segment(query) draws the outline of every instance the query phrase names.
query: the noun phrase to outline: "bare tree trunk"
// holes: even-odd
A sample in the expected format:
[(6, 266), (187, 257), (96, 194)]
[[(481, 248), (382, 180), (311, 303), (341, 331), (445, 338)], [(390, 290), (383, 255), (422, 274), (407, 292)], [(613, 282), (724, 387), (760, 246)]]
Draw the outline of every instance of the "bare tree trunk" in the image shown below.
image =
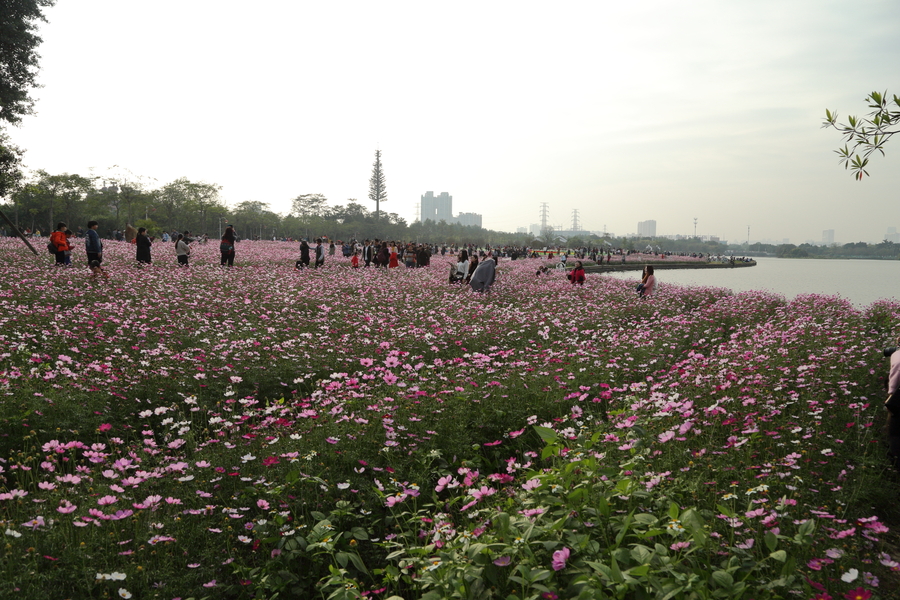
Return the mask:
[(38, 253), (36, 250), (24, 236), (20, 231), (18, 227), (12, 223), (6, 215), (0, 210), (0, 217), (2, 217), (2, 220), (6, 222), (16, 234), (37, 257)]

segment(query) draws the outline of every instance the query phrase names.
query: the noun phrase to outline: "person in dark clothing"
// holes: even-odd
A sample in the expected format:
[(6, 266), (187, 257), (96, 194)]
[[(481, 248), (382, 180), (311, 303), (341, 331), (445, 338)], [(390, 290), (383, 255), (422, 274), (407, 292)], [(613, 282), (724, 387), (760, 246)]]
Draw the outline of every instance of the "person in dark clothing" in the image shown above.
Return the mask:
[(317, 245), (315, 251), (316, 258), (315, 263), (315, 267), (317, 270), (320, 266), (324, 266), (325, 258), (325, 247), (324, 243), (322, 239), (317, 239), (316, 241)]
[(233, 266), (235, 254), (235, 234), (233, 226), (229, 225), (225, 230), (220, 243), (220, 266)]
[(85, 242), (87, 258), (89, 265), (96, 260), (98, 264), (102, 263), (102, 255), (103, 245), (99, 235), (97, 232), (98, 222), (93, 220), (88, 222), (87, 226), (88, 228), (85, 237)]
[(381, 247), (378, 252), (375, 259), (375, 267), (384, 267), (386, 268), (389, 261), (390, 254), (388, 248), (387, 242), (382, 242)]
[(139, 228), (135, 239), (136, 247), (136, 260), (140, 263), (147, 264), (151, 264), (151, 254), (152, 240), (146, 233), (146, 228), (142, 227)]
[(300, 246), (300, 259), (296, 262), (295, 267), (297, 269), (308, 268), (310, 263), (310, 249), (309, 245), (305, 239), (302, 239)]

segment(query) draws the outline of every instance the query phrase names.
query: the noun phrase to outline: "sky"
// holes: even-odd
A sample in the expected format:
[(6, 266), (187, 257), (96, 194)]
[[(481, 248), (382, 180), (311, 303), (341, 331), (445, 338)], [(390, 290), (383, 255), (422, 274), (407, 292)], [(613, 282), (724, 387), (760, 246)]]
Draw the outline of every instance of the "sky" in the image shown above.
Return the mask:
[(838, 132), (820, 128), (827, 107), (843, 117), (868, 113), (864, 98), (874, 90), (900, 94), (900, 3), (895, 0), (754, 0), (505, 2), (309, 1), (287, 0), (253, 3), (228, 0), (61, 0), (46, 12), (35, 113), (9, 132), (31, 169), (105, 176), (127, 170), (152, 187), (182, 177), (221, 185), (226, 204), (260, 200), (284, 215), (299, 194), (322, 193), (335, 206), (352, 198), (374, 210), (367, 191), (376, 149), (381, 150), (389, 200), (380, 207), (413, 222), (421, 195), (428, 191), (453, 195), (453, 211), (481, 213), (484, 227), (508, 232), (540, 222), (541, 202), (549, 203), (549, 224), (569, 230), (575, 210), (582, 229), (635, 234), (638, 221), (656, 220), (658, 235), (695, 233), (732, 241), (821, 241), (823, 230), (834, 229), (835, 242), (881, 241), (889, 227), (900, 227), (900, 139), (869, 163), (869, 177), (856, 182), (833, 151), (844, 144)]

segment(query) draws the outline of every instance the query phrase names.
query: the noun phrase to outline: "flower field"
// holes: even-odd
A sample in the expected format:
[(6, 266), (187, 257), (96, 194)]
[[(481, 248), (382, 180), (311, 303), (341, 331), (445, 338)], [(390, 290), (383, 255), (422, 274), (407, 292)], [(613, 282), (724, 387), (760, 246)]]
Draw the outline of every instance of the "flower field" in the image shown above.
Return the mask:
[(881, 347), (891, 345), (900, 305), (880, 302), (861, 312), (841, 299), (806, 295), (790, 302), (772, 294), (665, 286), (654, 299), (638, 300), (632, 283), (591, 275), (584, 287), (572, 287), (560, 271), (535, 277), (537, 260), (502, 261), (490, 295), (448, 285), (444, 258), (423, 269), (351, 269), (346, 258), (327, 256), (324, 269), (295, 271), (295, 244), (244, 241), (237, 245), (234, 269), (218, 267), (218, 245), (195, 246), (189, 269), (176, 266), (172, 244), (154, 244), (154, 265), (137, 268), (131, 246), (106, 241), (107, 280), (90, 278), (81, 251), (72, 256), (78, 268), (54, 269), (47, 254), (35, 258), (16, 240), (1, 239), (0, 261), (0, 598), (398, 598), (837, 599), (898, 598), (900, 555), (891, 525), (900, 522), (897, 479), (885, 458)]

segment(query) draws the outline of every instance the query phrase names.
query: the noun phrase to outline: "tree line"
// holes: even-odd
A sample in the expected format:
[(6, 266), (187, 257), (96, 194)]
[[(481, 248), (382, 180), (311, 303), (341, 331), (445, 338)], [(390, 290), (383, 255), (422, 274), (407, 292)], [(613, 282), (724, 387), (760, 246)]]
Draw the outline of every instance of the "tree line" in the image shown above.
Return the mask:
[(267, 202), (248, 200), (230, 206), (224, 201), (219, 184), (181, 178), (155, 187), (146, 179), (119, 168), (115, 175), (51, 174), (42, 170), (36, 171), (30, 179), (23, 180), (0, 201), (0, 209), (22, 230), (50, 232), (60, 220), (76, 231), (91, 220), (98, 220), (100, 236), (107, 237), (129, 225), (146, 228), (151, 235), (160, 235), (164, 231), (190, 231), (195, 234), (216, 237), (230, 223), (244, 239), (291, 239), (327, 237), (333, 240), (374, 239), (419, 240), (425, 242), (489, 245), (532, 245), (534, 240), (530, 235), (505, 233), (472, 226), (430, 221), (409, 223), (397, 214), (370, 210), (355, 199), (348, 199), (344, 205), (332, 205), (322, 193), (301, 194), (292, 199), (288, 213), (281, 214), (273, 210)]

